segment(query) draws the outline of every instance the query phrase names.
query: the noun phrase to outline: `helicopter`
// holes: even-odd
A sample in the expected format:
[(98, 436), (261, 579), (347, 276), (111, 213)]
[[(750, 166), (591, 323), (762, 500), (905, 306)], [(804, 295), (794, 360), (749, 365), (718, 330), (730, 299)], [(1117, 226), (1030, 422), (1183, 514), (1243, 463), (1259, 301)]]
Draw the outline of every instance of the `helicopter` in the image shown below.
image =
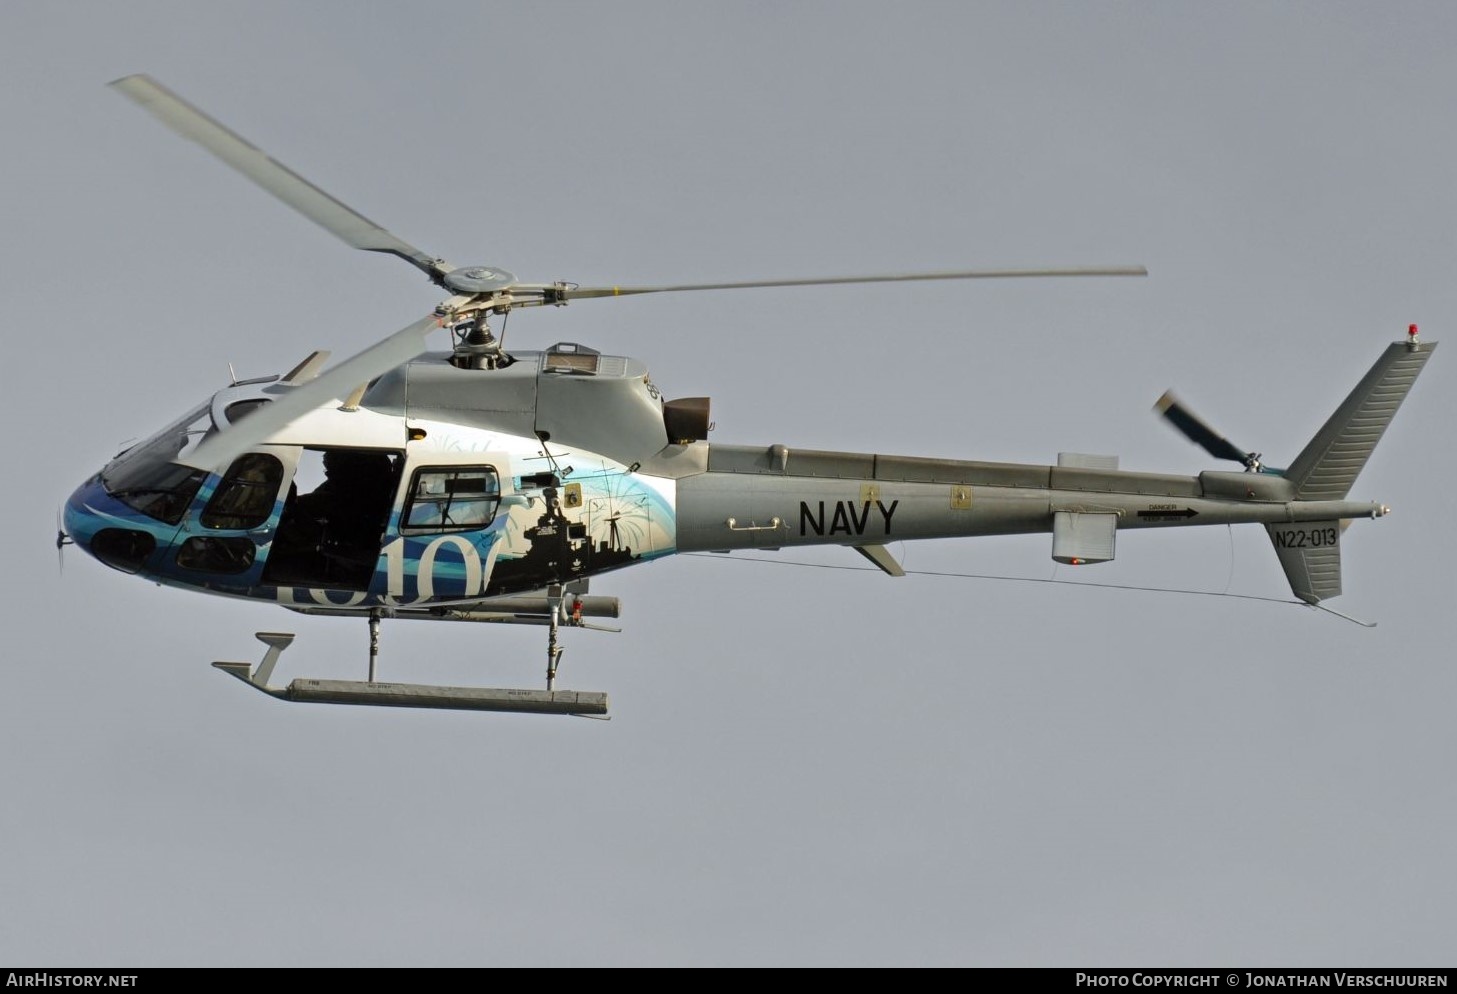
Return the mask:
[[(212, 665), (271, 697), (298, 702), (607, 717), (608, 694), (558, 688), (562, 628), (617, 630), (601, 621), (621, 617), (618, 598), (589, 593), (592, 578), (675, 554), (848, 546), (892, 578), (906, 573), (888, 547), (903, 540), (1050, 533), (1052, 560), (1073, 567), (1110, 562), (1120, 530), (1253, 523), (1265, 527), (1295, 598), (1313, 607), (1341, 592), (1340, 537), (1353, 520), (1386, 516), (1387, 505), (1347, 499), (1355, 480), (1436, 347), (1411, 326), (1405, 339), (1392, 343), (1287, 468), (1268, 467), (1261, 454), (1237, 447), (1169, 392), (1154, 407), (1171, 425), (1213, 457), (1242, 467), (1185, 476), (1120, 470), (1116, 456), (1060, 453), (1056, 465), (1002, 463), (710, 442), (710, 398), (665, 398), (641, 360), (563, 341), (539, 350), (507, 350), (489, 323), (518, 309), (652, 293), (910, 281), (1145, 276), (1144, 266), (943, 271), (826, 278), (634, 286), (523, 282), (499, 266), (451, 266), (368, 220), (143, 73), (112, 81), (112, 88), (350, 246), (399, 257), (449, 296), (417, 320), (331, 367), (327, 351), (312, 351), (285, 374), (231, 381), (149, 437), (120, 451), (65, 500), (56, 545), (74, 544), (108, 567), (164, 585), (275, 604), (304, 615), (367, 619), (370, 633), (367, 680), (270, 680), (292, 633), (257, 632), (266, 649), (261, 663), (218, 661)], [(535, 625), (547, 628), (545, 689), (452, 687), (378, 680), (379, 632), (384, 618)], [(437, 331), (450, 335), (450, 348), (431, 351), (426, 340)]]

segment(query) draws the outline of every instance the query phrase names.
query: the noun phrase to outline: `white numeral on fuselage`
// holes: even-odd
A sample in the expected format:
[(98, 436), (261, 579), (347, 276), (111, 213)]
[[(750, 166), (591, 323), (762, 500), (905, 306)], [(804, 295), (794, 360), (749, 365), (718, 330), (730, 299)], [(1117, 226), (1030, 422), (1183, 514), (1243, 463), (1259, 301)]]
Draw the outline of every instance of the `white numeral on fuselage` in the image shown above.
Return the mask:
[[(436, 557), (440, 549), (447, 545), (453, 546), (459, 553), (464, 563), (464, 589), (461, 596), (472, 597), (483, 594), (495, 559), (496, 545), (493, 539), (484, 563), (472, 542), (463, 534), (441, 535), (430, 542), (419, 556), (414, 603), (424, 602), (434, 598), (434, 573)], [(405, 598), (405, 538), (397, 538), (383, 548), (382, 553), (387, 559), (387, 596), (399, 603)]]

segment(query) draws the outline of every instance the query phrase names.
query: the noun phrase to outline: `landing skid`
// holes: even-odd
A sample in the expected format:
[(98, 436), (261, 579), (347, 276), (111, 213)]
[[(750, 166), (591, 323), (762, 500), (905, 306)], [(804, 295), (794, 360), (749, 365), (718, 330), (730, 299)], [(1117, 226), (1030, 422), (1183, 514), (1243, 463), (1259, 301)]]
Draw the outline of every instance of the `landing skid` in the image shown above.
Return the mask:
[[(551, 605), (545, 690), (498, 688), (456, 687), (378, 681), (377, 674), (381, 612), (376, 609), (369, 614), (370, 641), (368, 679), (363, 681), (296, 679), (283, 688), (268, 685), (281, 653), (292, 644), (295, 636), (291, 633), (259, 632), (255, 636), (269, 648), (257, 668), (245, 662), (215, 661), (211, 665), (267, 695), (284, 701), (394, 707), (573, 715), (602, 718), (608, 714), (609, 700), (607, 693), (559, 690), (554, 686), (563, 651), (558, 638), (562, 593), (558, 586), (550, 591), (547, 599)], [(579, 616), (571, 621), (580, 625)]]

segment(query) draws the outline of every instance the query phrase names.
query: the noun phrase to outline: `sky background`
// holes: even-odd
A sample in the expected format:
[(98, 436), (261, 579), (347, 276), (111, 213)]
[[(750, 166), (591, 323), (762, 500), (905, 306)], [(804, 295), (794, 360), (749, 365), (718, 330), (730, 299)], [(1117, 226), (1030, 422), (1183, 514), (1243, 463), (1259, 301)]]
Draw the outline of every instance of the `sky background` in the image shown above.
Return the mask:
[[(909, 570), (1020, 579), (880, 575), (849, 550), (668, 559), (594, 582), (593, 591), (623, 598), (622, 634), (567, 631), (560, 686), (611, 693), (612, 720), (289, 705), (246, 691), (207, 663), (262, 658), (255, 630), (295, 631), (277, 677), (364, 678), (367, 626), (157, 587), (53, 547), (57, 506), (111, 455), (239, 376), (281, 373), (317, 347), (347, 356), (412, 321), (441, 295), (399, 260), (350, 250), (106, 88), (115, 77), (146, 71), (399, 237), (452, 261), (589, 284), (753, 280), (955, 268), (1143, 264), (1148, 278), (753, 290), (592, 301), (517, 315), (507, 346), (572, 341), (645, 360), (667, 397), (710, 395), (717, 442), (1050, 464), (1061, 451), (1118, 454), (1123, 469), (1193, 474), (1219, 466), (1150, 412), (1169, 387), (1236, 442), (1284, 466), (1409, 322), (1440, 341), (1456, 316), (1457, 7), (1446, 3), (179, 3), (0, 2), (0, 291), (6, 326), (0, 409), (13, 432), (0, 515), (8, 523), (0, 704), (0, 963), (28, 966), (1453, 966), (1457, 903), (1453, 618), (1453, 356), (1439, 349), (1351, 494), (1395, 509), (1345, 533), (1345, 594), (1330, 605), (1377, 628), (1296, 606), (1258, 526), (1124, 533), (1114, 564), (1055, 569), (1047, 534), (893, 545)], [(385, 624), (382, 679), (538, 687), (546, 642), (540, 628)], [(1100, 589), (1049, 580), (1179, 589), (1203, 594)]]

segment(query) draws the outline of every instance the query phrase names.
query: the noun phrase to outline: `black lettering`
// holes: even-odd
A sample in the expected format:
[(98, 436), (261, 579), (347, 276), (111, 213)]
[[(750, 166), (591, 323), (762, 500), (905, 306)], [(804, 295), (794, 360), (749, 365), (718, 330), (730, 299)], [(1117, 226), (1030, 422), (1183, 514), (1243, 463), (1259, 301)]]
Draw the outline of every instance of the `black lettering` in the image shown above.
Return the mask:
[(846, 502), (837, 500), (832, 522), (829, 529), (829, 534), (833, 535), (841, 532), (851, 535), (852, 531), (846, 508)]
[(855, 529), (855, 534), (859, 535), (863, 535), (870, 508), (870, 501), (864, 501), (861, 506), (861, 512), (857, 517), (852, 504), (849, 513)]
[(1274, 534), (1274, 543), (1276, 548), (1316, 549), (1333, 547), (1339, 544), (1340, 530), (1337, 526), (1314, 529), (1287, 529)]
[(898, 505), (899, 500), (893, 500), (888, 508), (878, 499), (876, 503), (879, 510), (883, 517), (884, 531), (886, 535), (891, 534), (891, 519)]
[(818, 502), (819, 511), (817, 516), (811, 511), (807, 502), (802, 501), (800, 509), (800, 535), (808, 535), (807, 524), (818, 535), (824, 535), (824, 501)]

